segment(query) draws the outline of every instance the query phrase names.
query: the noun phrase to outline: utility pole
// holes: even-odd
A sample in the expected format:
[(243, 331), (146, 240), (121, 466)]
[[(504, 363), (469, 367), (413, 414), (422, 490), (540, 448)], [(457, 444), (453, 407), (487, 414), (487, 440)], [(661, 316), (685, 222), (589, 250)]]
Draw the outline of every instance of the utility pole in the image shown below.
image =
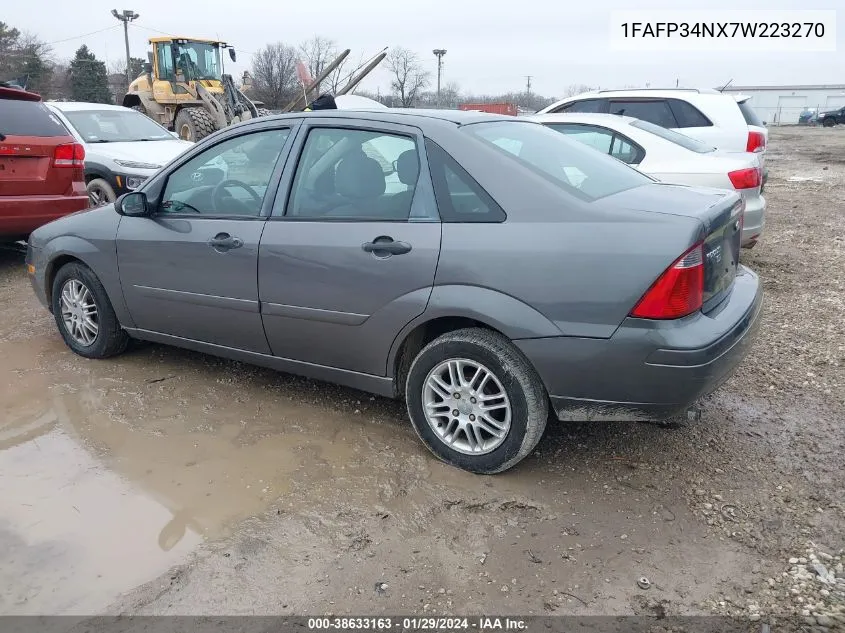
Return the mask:
[(123, 23), (125, 43), (126, 61), (126, 72), (127, 92), (132, 79), (130, 73), (130, 52), (128, 34), (128, 23), (140, 17), (138, 14), (131, 10), (122, 10), (122, 12), (118, 12), (118, 10), (114, 9), (110, 12), (114, 17)]
[(437, 58), (437, 106), (440, 107), (441, 105), (441, 86), (442, 58), (448, 52), (444, 49), (434, 49), (433, 53)]
[(527, 82), (526, 87), (526, 95), (530, 97), (531, 85), (531, 80), (533, 76), (529, 75), (526, 75)]

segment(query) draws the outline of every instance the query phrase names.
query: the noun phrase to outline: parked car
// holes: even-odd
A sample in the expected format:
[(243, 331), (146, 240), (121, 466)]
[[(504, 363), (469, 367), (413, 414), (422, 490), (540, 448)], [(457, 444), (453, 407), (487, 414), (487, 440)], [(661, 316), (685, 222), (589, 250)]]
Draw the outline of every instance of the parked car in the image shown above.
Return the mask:
[(762, 172), (759, 153), (717, 151), (714, 147), (675, 131), (630, 117), (607, 114), (553, 114), (549, 115), (536, 115), (533, 119), (557, 131), (614, 157), (663, 182), (688, 185), (732, 189), (740, 193), (745, 202), (744, 222), (742, 234), (742, 245), (749, 248), (754, 246), (761, 237), (765, 220), (766, 201), (762, 193)]
[(838, 109), (822, 112), (818, 116), (818, 123), (825, 127), (831, 127), (837, 124), (845, 124), (845, 107), (843, 107)]
[(0, 241), (12, 242), (27, 238), (32, 231), (50, 221), (86, 208), (88, 200), (86, 195), (83, 171), (84, 149), (64, 126), (47, 108), (38, 94), (7, 86), (0, 86)]
[(798, 123), (800, 125), (805, 125), (812, 126), (818, 124), (818, 114), (814, 108), (807, 108), (800, 113)]
[(77, 141), (83, 144), (86, 152), (85, 169), (86, 186), (91, 206), (97, 206), (114, 202), (119, 195), (136, 189), (157, 170), (191, 146), (191, 142), (182, 140), (150, 118), (133, 109), (118, 106), (93, 103), (69, 102), (47, 102), (48, 106), (73, 134)]
[(566, 113), (605, 113), (626, 115), (680, 132), (726, 151), (762, 152), (767, 145), (768, 131), (754, 111), (747, 96), (732, 95), (709, 89), (630, 89), (626, 90), (608, 90), (582, 94), (561, 100), (539, 111), (538, 114)]
[[(75, 353), (91, 359), (121, 354), (131, 337), (179, 346), (404, 399), (415, 431), (437, 458), (478, 474), (502, 472), (526, 457), (541, 440), (550, 409), (562, 418), (659, 418), (677, 414), (728, 379), (747, 350), (759, 322), (762, 287), (756, 274), (739, 264), (743, 200), (736, 192), (664, 184), (539, 124), (519, 118), (461, 111), (383, 109), (288, 114), (249, 121), (210, 135), (118, 202), (52, 223), (34, 232), (26, 255), (35, 293), (54, 315), (61, 336)], [(246, 145), (251, 148), (238, 177), (211, 186), (194, 178), (197, 170)], [(388, 177), (395, 174), (400, 185), (389, 186)]]

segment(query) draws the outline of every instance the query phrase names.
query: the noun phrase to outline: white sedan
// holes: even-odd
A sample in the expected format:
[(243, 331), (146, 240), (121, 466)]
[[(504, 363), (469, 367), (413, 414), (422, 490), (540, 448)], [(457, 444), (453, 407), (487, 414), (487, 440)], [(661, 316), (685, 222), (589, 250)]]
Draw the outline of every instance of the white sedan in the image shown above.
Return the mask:
[(610, 155), (663, 182), (737, 190), (746, 202), (742, 240), (743, 246), (750, 248), (756, 244), (762, 234), (765, 218), (766, 201), (762, 193), (762, 171), (759, 153), (724, 152), (683, 134), (634, 118), (609, 114), (572, 113), (536, 115), (529, 118)]

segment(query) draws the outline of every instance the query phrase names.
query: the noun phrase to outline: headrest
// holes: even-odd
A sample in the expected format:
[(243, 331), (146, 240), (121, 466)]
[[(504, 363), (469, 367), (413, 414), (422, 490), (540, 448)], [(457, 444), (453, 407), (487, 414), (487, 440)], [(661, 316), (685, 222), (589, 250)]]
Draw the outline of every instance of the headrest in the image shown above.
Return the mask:
[(396, 162), (396, 169), (399, 180), (404, 184), (410, 186), (415, 186), (418, 179), (420, 169), (418, 155), (416, 150), (407, 150), (400, 155)]
[(337, 168), (335, 176), (335, 191), (343, 197), (358, 199), (374, 198), (383, 194), (386, 186), (384, 175), (381, 167), (377, 161), (361, 153), (356, 153), (341, 160)]

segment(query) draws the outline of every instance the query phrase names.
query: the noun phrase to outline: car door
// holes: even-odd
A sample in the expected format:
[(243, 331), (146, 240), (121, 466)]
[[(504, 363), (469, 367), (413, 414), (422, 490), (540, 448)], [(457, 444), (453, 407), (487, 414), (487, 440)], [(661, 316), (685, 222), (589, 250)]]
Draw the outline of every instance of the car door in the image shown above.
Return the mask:
[(440, 249), (441, 227), (424, 153), (423, 138), (417, 128), (383, 123), (350, 122), (327, 118), (309, 120), (299, 133), (299, 161), (286, 167), (283, 182), (290, 182), (287, 200), (279, 196), (260, 243), (258, 278), (264, 328), (274, 356), (384, 377), (389, 349), (400, 329), (425, 310), (431, 292)]
[(117, 253), (121, 283), (130, 314), (138, 329), (254, 352), (269, 353), (259, 310), (257, 277), (258, 245), (289, 145), (291, 127), (267, 123), (259, 129), (231, 133), (181, 163), (145, 190), (149, 203), (155, 210), (151, 217), (123, 217), (118, 228)]

